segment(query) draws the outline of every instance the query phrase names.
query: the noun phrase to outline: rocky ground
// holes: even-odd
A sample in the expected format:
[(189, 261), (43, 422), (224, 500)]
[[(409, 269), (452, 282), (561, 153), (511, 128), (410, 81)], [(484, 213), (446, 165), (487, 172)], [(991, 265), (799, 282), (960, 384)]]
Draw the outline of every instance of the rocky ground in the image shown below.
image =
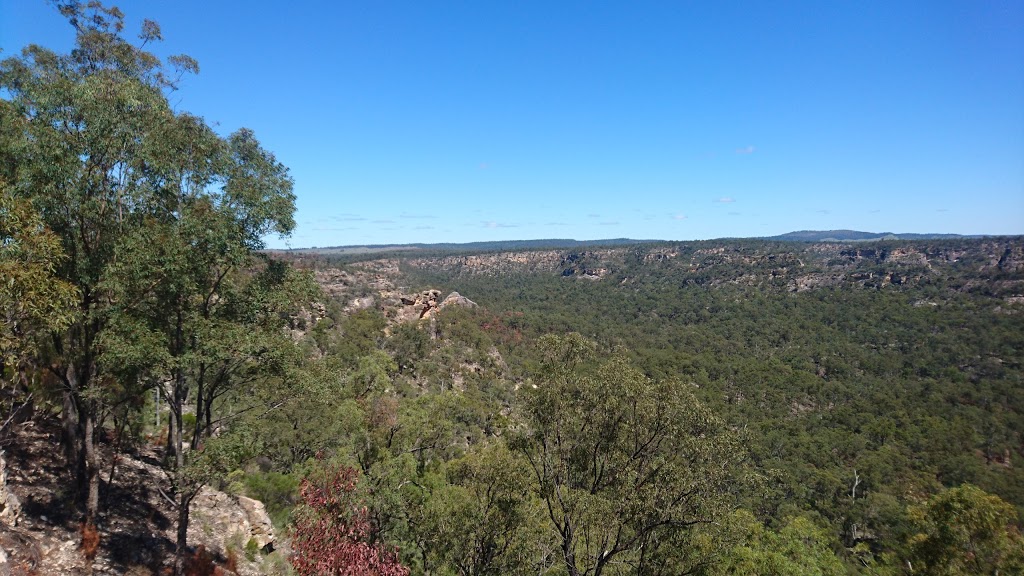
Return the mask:
[[(53, 419), (40, 418), (18, 425), (3, 443), (0, 476), (0, 576), (33, 575), (43, 576), (101, 574), (156, 575), (170, 574), (173, 559), (176, 511), (164, 495), (170, 492), (170, 481), (159, 465), (159, 449), (148, 444), (117, 456), (110, 445), (103, 445), (105, 467), (102, 474), (102, 511), (98, 521), (98, 545), (91, 561), (83, 548), (79, 515), (70, 504), (70, 485), (61, 457), (58, 423)], [(195, 574), (253, 575), (280, 572), (286, 559), (261, 502), (207, 489), (194, 501), (188, 543), (193, 547), (189, 571)]]

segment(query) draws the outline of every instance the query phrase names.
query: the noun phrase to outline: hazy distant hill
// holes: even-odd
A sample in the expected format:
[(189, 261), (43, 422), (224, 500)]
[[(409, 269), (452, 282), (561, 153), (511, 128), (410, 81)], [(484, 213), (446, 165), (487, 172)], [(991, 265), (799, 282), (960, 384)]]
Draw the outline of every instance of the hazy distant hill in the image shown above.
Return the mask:
[(624, 238), (579, 241), (572, 239), (548, 239), (493, 241), (462, 243), (425, 243), (382, 245), (352, 245), (344, 246), (300, 248), (287, 251), (297, 253), (311, 252), (322, 254), (352, 255), (383, 252), (428, 251), (488, 252), (495, 251), (549, 249), (607, 246), (617, 246), (657, 242), (659, 240), (640, 240)]
[[(548, 249), (563, 249), (587, 247), (600, 247), (658, 243), (667, 241), (652, 239), (644, 240), (625, 238), (591, 240), (555, 239), (515, 240), (457, 243), (432, 243), (352, 245), (300, 248), (288, 250), (271, 250), (271, 252), (312, 253), (326, 255), (337, 255), (354, 256), (392, 252), (483, 252)], [(870, 232), (850, 230), (804, 230), (768, 237), (748, 239), (763, 240), (809, 242), (841, 242), (883, 240), (926, 240), (968, 238), (981, 238), (985, 235), (961, 235), (957, 234)]]
[(831, 230), (825, 231), (806, 230), (802, 231), (796, 231), (780, 235), (764, 238), (768, 240), (791, 241), (826, 242), (863, 241), (888, 239), (913, 240), (947, 239), (969, 237), (982, 237), (980, 236), (965, 236), (957, 234), (932, 234), (879, 232), (881, 233), (847, 230)]

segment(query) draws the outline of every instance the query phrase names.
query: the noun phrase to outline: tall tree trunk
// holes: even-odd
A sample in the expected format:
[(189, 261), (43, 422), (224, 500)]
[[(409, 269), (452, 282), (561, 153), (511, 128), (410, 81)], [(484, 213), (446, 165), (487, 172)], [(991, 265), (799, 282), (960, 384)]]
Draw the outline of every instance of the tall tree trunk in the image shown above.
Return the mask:
[(209, 400), (204, 402), (205, 406), (206, 406), (204, 414), (205, 418), (204, 433), (204, 437), (208, 438), (212, 436), (213, 431), (212, 424), (212, 404), (214, 399), (211, 393)]
[(85, 506), (86, 510), (86, 523), (94, 526), (98, 514), (99, 502), (100, 463), (98, 452), (95, 445), (95, 418), (93, 410), (87, 410), (84, 416), (84, 457), (87, 481)]
[(206, 402), (204, 401), (205, 365), (201, 364), (199, 370), (197, 380), (196, 401), (195, 399), (196, 409), (196, 416), (191, 443), (191, 449), (198, 449), (200, 444), (202, 435), (204, 422), (208, 419)]
[(193, 495), (184, 490), (180, 490), (178, 496), (178, 518), (176, 539), (174, 572), (176, 576), (184, 576), (187, 556), (187, 534), (189, 523), (190, 509), (190, 505)]
[(68, 366), (65, 372), (65, 389), (63, 393), (61, 416), (62, 426), (62, 441), (66, 464), (73, 477), (76, 497), (76, 503), (80, 504), (88, 488), (88, 479), (86, 469), (86, 457), (84, 443), (84, 430), (77, 393), (79, 389), (79, 381), (77, 373), (73, 366)]
[(175, 456), (174, 463), (176, 472), (180, 472), (183, 468), (184, 464), (184, 453), (182, 449), (183, 439), (183, 410), (185, 401), (184, 384), (184, 376), (179, 369), (175, 377), (171, 419), (174, 423), (174, 452)]
[(185, 400), (185, 378), (180, 369), (175, 373), (171, 419), (174, 432), (173, 436), (175, 460), (174, 460), (178, 506), (178, 520), (175, 553), (175, 576), (184, 576), (185, 563), (187, 554), (187, 532), (189, 521), (190, 503), (192, 498), (191, 487), (183, 486), (184, 472), (184, 452), (182, 448), (183, 434), (183, 408)]
[(78, 372), (73, 364), (65, 370), (65, 387), (61, 414), (63, 443), (67, 464), (74, 476), (76, 500), (76, 504), (84, 509), (83, 540), (89, 532), (95, 533), (95, 523), (98, 516), (99, 501), (100, 464), (95, 442), (95, 411), (89, 402), (83, 399), (79, 393), (89, 377), (90, 371)]
[(179, 422), (181, 421), (176, 419), (173, 399), (169, 399), (168, 403), (169, 411), (167, 420), (168, 422), (168, 432), (164, 457), (166, 463), (176, 463), (181, 444), (175, 445), (175, 439), (180, 437)]

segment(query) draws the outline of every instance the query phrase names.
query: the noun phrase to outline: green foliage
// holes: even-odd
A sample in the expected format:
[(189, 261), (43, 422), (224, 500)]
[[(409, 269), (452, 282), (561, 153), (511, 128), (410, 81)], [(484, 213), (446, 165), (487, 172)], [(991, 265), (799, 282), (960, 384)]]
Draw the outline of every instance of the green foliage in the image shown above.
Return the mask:
[(397, 363), (386, 352), (379, 350), (374, 350), (368, 354), (358, 358), (356, 368), (349, 376), (349, 383), (354, 397), (363, 398), (373, 393), (385, 393), (390, 391), (391, 377), (398, 369)]
[[(906, 541), (912, 532), (906, 502), (968, 481), (1020, 508), (1024, 506), (1024, 470), (1020, 466), (1024, 409), (1016, 392), (1024, 382), (1024, 334), (1013, 290), (1024, 278), (1013, 263), (1021, 252), (1020, 238), (975, 240), (958, 239), (826, 246), (749, 241), (722, 241), (659, 245), (605, 253), (599, 265), (610, 271), (604, 279), (583, 281), (550, 273), (504, 272), (473, 274), (421, 261), (404, 269), (412, 273), (409, 283), (425, 283), (469, 295), (482, 306), (458, 321), (473, 321), (499, 351), (506, 366), (503, 377), (526, 385), (544, 362), (545, 347), (523, 346), (549, 333), (581, 332), (603, 349), (624, 348), (636, 367), (651, 379), (678, 380), (734, 428), (745, 430), (754, 467), (768, 480), (757, 490), (742, 489), (741, 503), (777, 531), (785, 519), (816, 512), (840, 543), (840, 553), (849, 565), (875, 569), (906, 553)], [(828, 284), (810, 290), (798, 289), (796, 278), (823, 278)]]
[(715, 564), (712, 573), (726, 575), (745, 575), (749, 574), (787, 576), (842, 576), (848, 572), (833, 550), (839, 545), (827, 528), (817, 524), (808, 517), (799, 516), (786, 519), (778, 533), (766, 527), (748, 512), (740, 510), (729, 521), (740, 534), (740, 542), (725, 553), (719, 563)]
[(290, 512), (298, 501), (298, 490), (300, 481), (293, 475), (271, 471), (267, 472), (259, 472), (245, 475), (244, 482), (246, 495), (263, 503), (275, 527), (280, 530), (285, 527)]
[(1024, 541), (1017, 527), (1018, 518), (1014, 508), (997, 497), (968, 484), (938, 493), (924, 504), (911, 508), (910, 515), (918, 532), (910, 539), (911, 561), (915, 573), (931, 575), (1002, 574), (1021, 573), (1024, 569)]
[(393, 327), (391, 336), (387, 341), (387, 350), (397, 364), (398, 371), (402, 373), (412, 373), (415, 366), (422, 359), (426, 358), (432, 349), (430, 337), (422, 327), (415, 323), (403, 323)]
[(336, 347), (329, 352), (342, 360), (351, 360), (369, 354), (378, 348), (384, 337), (384, 329), (387, 322), (383, 315), (377, 310), (362, 309), (344, 318), (340, 323), (339, 328), (342, 337), (336, 342)]
[(57, 236), (47, 228), (38, 213), (33, 210), (29, 202), (13, 196), (4, 181), (0, 178), (0, 280), (0, 313), (4, 321), (0, 325), (0, 364), (16, 364), (38, 350), (38, 338), (52, 330), (59, 332), (74, 320), (73, 305), (78, 295), (75, 286), (56, 277), (57, 266), (66, 258)]
[[(419, 268), (406, 284), (432, 284), (470, 294), (481, 307), (443, 309), (427, 323), (393, 324), (376, 308), (344, 314), (344, 302), (328, 303), (329, 319), (310, 326), (312, 304), (323, 299), (311, 275), (260, 253), (265, 235), (291, 232), (295, 199), (288, 170), (246, 129), (222, 137), (199, 117), (174, 110), (167, 99), (181, 74), (199, 70), (188, 56), (161, 59), (122, 38), (123, 14), (98, 3), (58, 2), (78, 35), (70, 55), (32, 46), (0, 63), (0, 356), (4, 382), (14, 373), (64, 406), (63, 444), (87, 521), (97, 514), (100, 458), (94, 442), (112, 428), (119, 440), (139, 434), (139, 414), (155, 389), (171, 409), (169, 459), (183, 527), (191, 498), (206, 484), (238, 488), (263, 501), (278, 528), (287, 524), (301, 480), (327, 460), (350, 472), (344, 511), (360, 529), (359, 550), (392, 550), (418, 574), (570, 573), (835, 574), (849, 572), (952, 574), (1024, 572), (1017, 507), (1024, 507), (1022, 356), (1019, 239), (889, 241), (843, 246), (728, 241), (564, 251), (545, 273), (473, 274)], [(142, 44), (161, 39), (157, 25), (143, 23)]]
[(545, 569), (556, 546), (545, 527), (541, 502), (532, 496), (528, 463), (512, 452), (500, 441), (472, 448), (463, 456), (449, 463), (446, 483), (431, 493), (417, 522), (428, 558), (424, 564), (453, 567), (457, 573), (466, 575), (535, 574)]
[(712, 523), (724, 517), (735, 503), (735, 492), (743, 483), (742, 464), (746, 457), (738, 438), (679, 382), (649, 380), (619, 354), (600, 362), (594, 356), (595, 345), (575, 333), (564, 337), (546, 336), (538, 342), (544, 354), (543, 369), (524, 405), (526, 430), (516, 443), (529, 462), (540, 497), (545, 503), (550, 521), (559, 534), (565, 567), (570, 574), (599, 573), (612, 563), (646, 571), (670, 536), (679, 536), (693, 526)]
[(231, 473), (243, 463), (254, 457), (254, 444), (250, 435), (244, 430), (237, 431), (208, 439), (200, 449), (190, 452), (183, 466), (175, 471), (176, 490), (181, 493), (194, 495), (203, 486), (210, 484), (219, 489), (227, 488), (224, 484)]

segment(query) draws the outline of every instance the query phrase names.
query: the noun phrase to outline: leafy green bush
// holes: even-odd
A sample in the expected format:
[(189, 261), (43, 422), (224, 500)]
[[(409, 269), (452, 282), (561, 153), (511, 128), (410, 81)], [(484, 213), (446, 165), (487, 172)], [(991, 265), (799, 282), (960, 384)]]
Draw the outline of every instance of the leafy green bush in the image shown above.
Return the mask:
[(275, 528), (283, 528), (287, 522), (291, 510), (297, 502), (299, 481), (292, 475), (275, 472), (259, 472), (246, 476), (245, 481), (245, 491), (248, 496), (263, 502)]

